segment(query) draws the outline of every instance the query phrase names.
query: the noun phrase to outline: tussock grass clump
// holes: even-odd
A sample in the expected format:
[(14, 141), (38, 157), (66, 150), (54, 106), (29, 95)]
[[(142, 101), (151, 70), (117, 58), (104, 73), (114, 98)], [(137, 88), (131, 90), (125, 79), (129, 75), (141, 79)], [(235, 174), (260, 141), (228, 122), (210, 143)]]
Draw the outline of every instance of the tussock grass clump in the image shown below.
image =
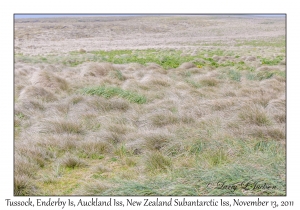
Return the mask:
[(63, 133), (60, 133), (56, 134), (48, 135), (47, 138), (43, 139), (43, 141), (38, 143), (40, 146), (50, 148), (57, 148), (58, 150), (67, 151), (73, 150), (77, 148), (82, 138), (82, 137), (76, 134)]
[(27, 157), (23, 155), (21, 155), (17, 153), (15, 156), (14, 165), (14, 171), (15, 175), (19, 175), (21, 176), (25, 175), (29, 177), (33, 177), (33, 176), (35, 172), (38, 168), (37, 164), (36, 166), (31, 160), (30, 162), (30, 157)]
[(120, 70), (113, 70), (115, 71), (111, 71), (111, 77), (117, 79), (121, 81), (123, 81), (127, 79), (122, 73)]
[(262, 66), (258, 68), (257, 67), (257, 71), (270, 71), (274, 70), (278, 71), (280, 69), (278, 67), (270, 66)]
[(129, 128), (124, 124), (112, 124), (108, 126), (108, 130), (112, 132), (115, 132), (123, 135), (127, 133), (129, 130)]
[(74, 105), (75, 105), (83, 101), (84, 101), (84, 97), (80, 95), (76, 95), (70, 98), (70, 103)]
[(94, 167), (92, 171), (95, 173), (100, 174), (104, 173), (112, 171), (111, 170), (111, 169), (105, 166), (101, 165), (98, 165)]
[(272, 77), (273, 77), (274, 73), (275, 72), (267, 71), (260, 71), (262, 72), (257, 72), (256, 77), (257, 79), (261, 81), (262, 80), (268, 79)]
[(80, 143), (77, 149), (78, 150), (82, 152), (81, 156), (85, 158), (98, 159), (102, 159), (104, 156), (104, 154), (107, 154), (111, 152), (113, 148), (112, 149), (112, 145), (108, 142), (101, 140), (90, 140), (88, 141), (84, 141)]
[(114, 188), (109, 189), (102, 195), (110, 195), (115, 196), (113, 195), (120, 196), (156, 196), (161, 195), (156, 191), (154, 190), (150, 187), (144, 184), (139, 183), (130, 181), (130, 182), (127, 181), (121, 185)]
[(155, 78), (157, 79), (153, 79), (148, 82), (147, 81), (147, 85), (151, 86), (150, 87), (151, 90), (151, 87), (155, 86), (156, 87), (162, 86), (165, 87), (169, 87), (170, 85), (170, 81), (167, 79), (161, 79)]
[(250, 106), (245, 106), (239, 114), (240, 119), (247, 123), (258, 125), (258, 126), (269, 125), (271, 124), (271, 121), (265, 110), (262, 106), (256, 105), (248, 105)]
[(88, 76), (99, 77), (108, 75), (109, 72), (113, 70), (113, 67), (111, 63), (98, 63), (92, 62), (90, 63), (89, 63), (83, 68), (81, 72), (81, 76)]
[(112, 98), (108, 100), (103, 98), (96, 97), (92, 97), (88, 99), (85, 104), (87, 104), (89, 108), (87, 109), (93, 109), (105, 112), (110, 111), (117, 111), (117, 110), (121, 111), (125, 111), (129, 109), (130, 107), (129, 103), (127, 100), (120, 98)]
[(42, 87), (32, 86), (27, 86), (20, 92), (19, 99), (22, 100), (30, 98), (32, 99), (36, 98), (37, 99), (41, 99), (43, 101), (50, 102), (48, 101), (53, 101), (57, 99), (54, 94), (48, 91)]
[(200, 80), (200, 84), (203, 86), (209, 86), (213, 87), (218, 85), (219, 81), (214, 78), (205, 78), (207, 79), (202, 79)]
[(14, 196), (25, 196), (36, 195), (37, 193), (36, 187), (34, 185), (32, 181), (28, 176), (24, 175), (18, 175), (18, 174), (14, 176)]
[(193, 141), (189, 146), (188, 150), (191, 154), (195, 154), (197, 155), (201, 153), (202, 153), (205, 148), (205, 143), (206, 145), (205, 141), (204, 141), (200, 139), (197, 139)]
[(154, 152), (149, 154), (148, 154), (145, 161), (145, 165), (146, 169), (148, 172), (165, 171), (171, 168), (172, 166), (172, 162), (170, 158), (166, 156), (159, 152)]
[(122, 144), (118, 145), (114, 150), (114, 153), (115, 155), (120, 157), (121, 158), (125, 157), (132, 154), (132, 151), (129, 150), (126, 145)]
[(29, 158), (32, 163), (34, 163), (40, 167), (44, 167), (44, 164), (45, 166), (47, 160), (49, 160), (52, 156), (50, 152), (42, 148), (35, 146), (37, 145), (31, 146), (29, 147), (24, 144), (18, 143), (16, 146), (16, 148), (20, 154), (25, 156)]
[(171, 141), (172, 137), (170, 134), (162, 133), (149, 133), (144, 137), (145, 141), (145, 147), (146, 149), (155, 150), (159, 150), (163, 148), (167, 143)]
[(68, 168), (74, 169), (78, 167), (85, 167), (87, 165), (85, 161), (82, 160), (75, 156), (68, 154), (66, 154), (61, 160), (60, 158), (60, 162), (61, 166)]
[(249, 131), (251, 136), (261, 139), (274, 140), (278, 141), (285, 140), (286, 136), (285, 133), (285, 129), (281, 127), (273, 127), (269, 128), (263, 127), (254, 127)]
[(229, 158), (227, 153), (221, 148), (217, 148), (219, 149), (210, 150), (204, 154), (204, 156), (207, 162), (212, 166), (217, 166), (223, 164), (225, 164), (229, 162)]
[(14, 127), (17, 128), (15, 127), (20, 127), (21, 125), (21, 119), (17, 117), (14, 117)]
[(285, 113), (286, 109), (286, 100), (283, 98), (280, 98), (276, 99), (270, 100), (266, 107), (266, 109), (270, 112), (274, 114), (279, 113)]
[(239, 82), (241, 81), (241, 77), (242, 77), (241, 73), (237, 70), (230, 69), (227, 73), (228, 78), (231, 80)]
[(35, 99), (25, 99), (20, 102), (22, 103), (17, 104), (15, 108), (16, 109), (21, 111), (25, 114), (29, 116), (32, 114), (29, 114), (38, 111), (43, 111), (45, 108), (44, 104), (39, 100)]
[(256, 143), (255, 144), (253, 149), (255, 150), (253, 151), (258, 151), (262, 152), (266, 154), (275, 154), (279, 152), (280, 152), (280, 148), (281, 146), (278, 142), (274, 141), (261, 140)]
[(157, 113), (151, 116), (150, 115), (150, 119), (152, 123), (152, 124), (158, 127), (164, 126), (172, 124), (175, 124), (179, 122), (179, 118), (177, 116), (172, 113), (168, 112), (160, 112), (162, 113)]
[(61, 118), (57, 118), (55, 119), (45, 120), (39, 130), (40, 130), (41, 133), (49, 133), (49, 132), (53, 133), (57, 133), (64, 134), (62, 133), (77, 134), (82, 134), (85, 132), (82, 126), (79, 122), (70, 120), (66, 120)]
[(254, 61), (255, 61), (258, 59), (254, 56), (247, 56), (245, 59), (245, 61), (251, 61), (249, 62)]
[[(117, 99), (113, 99), (109, 100), (109, 104), (108, 102), (104, 108), (106, 110), (116, 110), (125, 111), (129, 109), (130, 107), (129, 103), (126, 101), (121, 99), (115, 98)], [(138, 97), (137, 100), (138, 102)]]
[(100, 87), (96, 87), (86, 88), (82, 89), (83, 94), (94, 95), (102, 96), (106, 98), (110, 98), (116, 96), (124, 98), (133, 103), (141, 104), (146, 103), (146, 97), (130, 91), (124, 90), (118, 87), (112, 87), (102, 86), (98, 86)]
[(68, 89), (68, 84), (66, 80), (57, 76), (50, 72), (43, 70), (39, 70), (41, 71), (34, 72), (31, 78), (31, 83), (34, 85), (42, 87), (48, 88), (54, 91), (64, 91)]
[(273, 58), (262, 58), (260, 59), (263, 65), (277, 65), (285, 58), (282, 56), (277, 56)]
[(190, 62), (185, 62), (181, 64), (178, 68), (187, 69), (193, 68), (197, 66), (196, 65)]
[(217, 111), (226, 110), (224, 109), (230, 108), (234, 106), (234, 99), (230, 98), (231, 99), (218, 99), (212, 100), (210, 101), (210, 105), (212, 109), (213, 110)]
[(203, 87), (200, 83), (193, 81), (195, 80), (190, 79), (186, 79), (185, 82), (189, 84), (191, 86), (195, 88), (199, 88)]
[(160, 70), (160, 72), (165, 72), (166, 74), (166, 71), (162, 69), (164, 68), (159, 65), (160, 64), (154, 63), (146, 63), (147, 66), (146, 67), (147, 70)]
[(106, 132), (102, 134), (102, 137), (104, 140), (113, 144), (117, 144), (121, 142), (125, 139), (123, 135), (116, 132)]
[(194, 122), (198, 119), (194, 116), (196, 115), (188, 114), (181, 114), (180, 118), (179, 116), (180, 122), (187, 124), (191, 124), (196, 123)]
[(102, 181), (94, 181), (91, 183), (87, 183), (73, 194), (76, 195), (85, 195), (90, 196), (103, 195), (104, 192), (112, 187), (110, 184), (105, 183)]

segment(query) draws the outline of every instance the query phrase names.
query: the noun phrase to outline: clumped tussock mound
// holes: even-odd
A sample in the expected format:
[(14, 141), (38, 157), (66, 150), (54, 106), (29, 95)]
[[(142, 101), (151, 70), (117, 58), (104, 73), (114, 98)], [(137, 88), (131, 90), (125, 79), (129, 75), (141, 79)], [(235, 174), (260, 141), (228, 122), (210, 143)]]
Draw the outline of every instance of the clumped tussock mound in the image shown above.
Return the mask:
[(168, 78), (162, 77), (158, 78), (151, 78), (150, 80), (146, 81), (145, 85), (149, 86), (150, 88), (159, 87), (157, 88), (166, 87), (170, 86), (171, 82)]
[(214, 78), (207, 77), (202, 79), (198, 82), (203, 86), (209, 86), (214, 87), (212, 86), (217, 86), (219, 82), (218, 80)]
[(142, 138), (146, 141), (144, 141), (145, 149), (156, 150), (160, 150), (170, 142), (174, 137), (173, 135), (166, 130), (157, 130), (155, 131), (145, 132)]
[(246, 57), (245, 61), (256, 61), (256, 57), (252, 56), (247, 56), (249, 57)]
[(286, 137), (285, 133), (285, 129), (282, 127), (273, 126), (268, 128), (268, 127), (255, 126), (255, 127), (250, 128), (249, 132), (248, 130), (250, 136), (251, 136), (262, 139), (273, 140), (280, 141), (284, 141)]
[(112, 64), (113, 68), (113, 69), (120, 70), (125, 70), (127, 68), (127, 64)]
[(81, 72), (81, 76), (83, 77), (87, 76), (100, 77), (108, 75), (109, 72), (114, 69), (112, 64), (110, 63), (101, 63), (91, 62), (84, 66), (83, 67)]
[(45, 108), (44, 104), (39, 100), (35, 99), (24, 99), (21, 101), (22, 102), (15, 105), (16, 115), (17, 113), (18, 112), (22, 113), (28, 116), (30, 116), (38, 111), (43, 111)]
[(189, 62), (184, 62), (186, 63), (182, 63), (179, 67), (179, 68), (184, 69), (188, 69), (196, 67), (193, 63)]
[(68, 89), (68, 85), (67, 81), (62, 78), (59, 77), (50, 72), (42, 70), (41, 70), (34, 73), (33, 74), (31, 78), (31, 83), (36, 86), (45, 87), (50, 89), (56, 92), (59, 91), (64, 91)]
[(151, 116), (150, 115), (150, 120), (153, 125), (158, 127), (162, 127), (163, 126), (175, 124), (179, 122), (179, 118), (171, 112), (167, 111), (162, 112), (161, 110), (160, 112), (156, 113)]
[(109, 184), (105, 183), (102, 181), (97, 181), (92, 183), (86, 184), (79, 189), (77, 189), (75, 193), (72, 195), (91, 195), (89, 196), (101, 195), (107, 190), (112, 188), (113, 187)]
[(36, 195), (37, 192), (36, 191), (31, 179), (28, 176), (24, 175), (18, 175), (18, 174), (14, 176), (14, 195), (17, 196), (23, 196)]
[(56, 100), (56, 98), (54, 94), (46, 90), (42, 87), (36, 86), (29, 86), (22, 89), (22, 91), (20, 93), (19, 99), (22, 100), (30, 98), (34, 98), (43, 100), (44, 101), (52, 101)]
[(82, 152), (82, 156), (86, 157), (84, 158), (98, 159), (102, 158), (104, 154), (109, 154), (113, 150), (113, 146), (108, 142), (104, 140), (98, 139), (86, 139), (86, 140), (81, 142), (78, 147), (78, 150)]
[(272, 123), (269, 116), (266, 111), (263, 107), (255, 104), (250, 104), (252, 105), (247, 105), (243, 107), (242, 111), (239, 114), (239, 118), (240, 116), (241, 120), (247, 123), (260, 126), (266, 126), (271, 124)]
[(67, 120), (63, 118), (52, 118), (54, 119), (45, 120), (41, 123), (37, 125), (37, 130), (41, 133), (45, 133), (64, 134), (82, 134), (85, 132), (81, 124), (75, 120)]
[(147, 64), (146, 69), (149, 70), (163, 70), (163, 69), (159, 64), (153, 63), (147, 63), (146, 66)]
[(132, 71), (136, 70), (140, 70), (146, 67), (144, 67), (144, 66), (138, 63), (130, 63), (128, 64), (127, 65), (126, 70), (131, 70)]
[(130, 107), (130, 105), (128, 101), (124, 99), (120, 98), (116, 98), (106, 99), (101, 97), (85, 96), (83, 97), (85, 97), (83, 101), (77, 104), (72, 107), (71, 111), (78, 114), (86, 113), (96, 111), (100, 112), (119, 111), (127, 111)]
[(73, 155), (67, 154), (66, 153), (65, 157), (61, 158), (60, 160), (60, 164), (65, 167), (68, 168), (75, 169), (73, 168), (81, 167), (85, 167), (87, 165), (84, 161)]
[(277, 98), (279, 99), (274, 99), (269, 101), (268, 106), (267, 104), (266, 109), (273, 117), (278, 123), (285, 123), (286, 121), (286, 102), (285, 98)]
[(273, 70), (277, 71), (281, 70), (277, 67), (271, 66), (262, 66), (258, 68), (257, 67), (257, 71), (272, 71)]

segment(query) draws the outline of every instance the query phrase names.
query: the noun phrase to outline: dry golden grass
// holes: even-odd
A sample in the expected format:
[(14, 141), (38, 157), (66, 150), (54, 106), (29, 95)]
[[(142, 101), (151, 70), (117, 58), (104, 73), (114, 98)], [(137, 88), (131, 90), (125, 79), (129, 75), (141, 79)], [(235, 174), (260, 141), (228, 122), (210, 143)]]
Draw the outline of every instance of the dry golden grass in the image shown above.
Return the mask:
[(196, 67), (195, 64), (194, 64), (190, 62), (186, 62), (182, 64), (178, 67), (184, 69), (188, 69)]
[(63, 90), (64, 91), (68, 89), (68, 84), (66, 80), (57, 76), (56, 76), (51, 72), (43, 70), (38, 71), (34, 72), (30, 80), (32, 84), (37, 86), (49, 88), (51, 90), (55, 91), (55, 92)]
[(109, 63), (88, 63), (83, 69), (82, 67), (81, 76), (88, 76), (99, 77), (108, 75), (109, 72), (113, 70), (113, 66)]
[(266, 112), (262, 106), (251, 104), (253, 105), (249, 105), (243, 108), (241, 112), (239, 113), (239, 117), (240, 117), (242, 121), (250, 124), (254, 124), (260, 126), (266, 125), (270, 125), (272, 122)]
[(30, 98), (35, 99), (40, 99), (46, 101), (52, 101), (56, 100), (56, 98), (54, 94), (46, 90), (42, 87), (36, 86), (28, 86), (24, 88), (23, 88), (19, 95), (19, 99), (22, 100)]

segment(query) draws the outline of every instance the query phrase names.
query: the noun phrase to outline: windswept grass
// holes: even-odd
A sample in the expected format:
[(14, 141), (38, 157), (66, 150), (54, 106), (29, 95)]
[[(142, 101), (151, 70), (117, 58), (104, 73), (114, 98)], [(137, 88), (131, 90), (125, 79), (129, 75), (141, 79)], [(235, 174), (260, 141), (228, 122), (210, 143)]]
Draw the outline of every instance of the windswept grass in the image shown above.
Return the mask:
[[(15, 127), (15, 160), (14, 195), (86, 195), (153, 196), (252, 195), (285, 195), (285, 167), (286, 113), (284, 57), (280, 49), (274, 48), (269, 49), (245, 47), (227, 49), (229, 42), (223, 45), (164, 50), (160, 49), (95, 51), (79, 50), (61, 55), (48, 55), (38, 56), (16, 55), (16, 86), (14, 123)], [(221, 188), (218, 183), (241, 186), (242, 182), (249, 182), (249, 188), (254, 187), (255, 182), (271, 184), (277, 189), (243, 189), (239, 187), (235, 189)]]
[(145, 162), (146, 170), (149, 172), (156, 173), (154, 172), (164, 171), (171, 168), (172, 167), (172, 163), (170, 158), (165, 156), (162, 154), (158, 152), (153, 152), (155, 153), (150, 153), (146, 158)]
[(130, 91), (124, 90), (118, 87), (114, 87), (110, 86), (109, 87), (105, 86), (101, 86), (97, 87), (85, 88), (81, 90), (82, 93), (90, 95), (96, 95), (101, 96), (106, 98), (110, 98), (115, 96), (124, 98), (133, 103), (142, 104), (147, 102), (146, 97)]
[[(228, 56), (232, 56), (234, 53), (230, 51), (226, 51), (221, 49), (207, 50), (202, 50), (196, 53), (185, 53), (181, 50), (162, 50), (148, 49), (146, 50), (127, 50), (93, 51), (86, 53), (71, 52), (64, 56), (60, 56), (50, 55), (46, 58), (41, 56), (29, 56), (21, 54), (16, 54), (16, 60), (20, 62), (31, 63), (61, 64), (72, 67), (80, 65), (86, 62), (86, 61), (94, 63), (93, 65), (97, 63), (105, 63), (124, 64), (137, 63), (145, 66), (150, 63), (154, 63), (157, 64), (166, 70), (176, 68), (186, 69), (193, 68), (201, 68), (207, 66), (216, 68), (221, 67), (226, 67), (239, 66), (246, 69), (249, 68), (247, 64), (242, 61), (235, 60), (233, 61), (229, 61), (225, 58), (227, 61), (220, 63), (217, 61), (221, 58)], [(121, 80), (125, 79), (117, 70), (115, 76)], [(94, 71), (90, 72), (83, 72), (84, 75), (95, 75)]]
[(239, 113), (239, 117), (245, 122), (258, 125), (258, 126), (269, 125), (272, 123), (266, 112), (263, 108), (263, 107), (255, 105), (251, 105), (253, 106), (247, 106)]
[(283, 56), (276, 56), (276, 57), (272, 59), (268, 58), (261, 58), (261, 61), (264, 66), (264, 64), (269, 65), (277, 65), (283, 60)]
[(86, 166), (86, 163), (82, 160), (74, 156), (70, 155), (66, 155), (65, 157), (60, 160), (60, 164), (64, 167), (72, 169), (74, 169), (78, 167), (82, 167)]

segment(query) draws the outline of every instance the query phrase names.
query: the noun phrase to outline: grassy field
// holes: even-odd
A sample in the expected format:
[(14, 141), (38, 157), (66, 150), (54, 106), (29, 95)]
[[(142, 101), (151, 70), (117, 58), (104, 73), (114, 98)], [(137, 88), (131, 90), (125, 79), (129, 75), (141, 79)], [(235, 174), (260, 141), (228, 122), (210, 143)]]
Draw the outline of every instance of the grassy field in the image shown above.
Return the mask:
[[(283, 37), (279, 36), (270, 42), (260, 39), (237, 41), (234, 47), (228, 48), (226, 42), (219, 41), (207, 48), (179, 49), (162, 49), (90, 50), (81, 49), (61, 54), (30, 55), (25, 53), (15, 53), (15, 114), (14, 118), (15, 138), (14, 195), (161, 195), (286, 195), (286, 79), (285, 48)], [(272, 187), (268, 189), (258, 186), (265, 184)]]

